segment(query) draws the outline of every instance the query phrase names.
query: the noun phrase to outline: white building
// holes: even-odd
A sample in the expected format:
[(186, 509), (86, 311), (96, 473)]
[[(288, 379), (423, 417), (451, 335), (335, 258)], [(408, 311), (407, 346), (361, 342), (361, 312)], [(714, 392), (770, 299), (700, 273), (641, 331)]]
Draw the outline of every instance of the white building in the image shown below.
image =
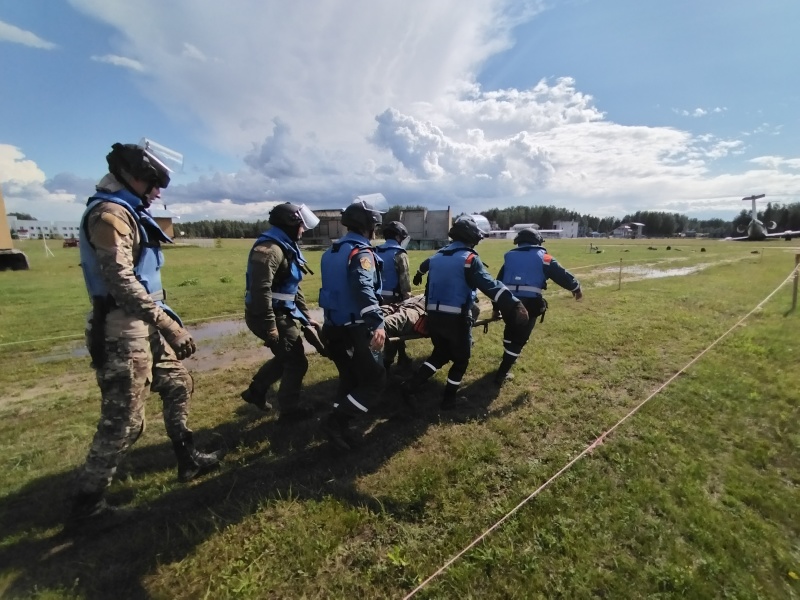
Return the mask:
[(563, 230), (558, 235), (559, 238), (577, 238), (579, 234), (579, 221), (553, 221), (553, 228)]
[(12, 232), (16, 234), (19, 239), (51, 239), (55, 237), (68, 239), (71, 238), (79, 238), (80, 226), (78, 222), (64, 221), (55, 221), (25, 220), (14, 217), (9, 217), (9, 227)]

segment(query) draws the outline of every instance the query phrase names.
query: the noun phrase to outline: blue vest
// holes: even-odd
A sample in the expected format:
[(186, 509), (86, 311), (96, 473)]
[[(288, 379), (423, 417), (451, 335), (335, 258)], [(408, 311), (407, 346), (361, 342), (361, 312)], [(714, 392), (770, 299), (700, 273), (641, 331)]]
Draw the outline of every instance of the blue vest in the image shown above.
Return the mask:
[(541, 296), (542, 292), (546, 287), (547, 278), (544, 273), (543, 262), (543, 257), (546, 251), (543, 247), (525, 244), (517, 247), (507, 252), (504, 257), (503, 274), (502, 281), (514, 295), (520, 298), (532, 298)]
[(272, 289), (272, 306), (274, 310), (287, 309), (292, 316), (307, 325), (307, 320), (296, 304), (296, 297), (303, 274), (301, 268), (307, 262), (297, 244), (280, 228), (274, 226), (259, 236), (251, 249), (248, 259), (248, 264), (246, 274), (246, 285), (245, 304), (249, 305), (251, 301), (251, 283), (250, 260), (256, 247), (268, 241), (274, 242), (281, 247), (290, 267), (288, 276), (282, 281), (273, 280)]
[(406, 250), (395, 240), (389, 240), (375, 249), (383, 261), (383, 267), (381, 272), (382, 282), (382, 295), (384, 299), (391, 300), (401, 300), (402, 296), (399, 285), (399, 276), (396, 269), (395, 258), (398, 253), (406, 253)]
[(428, 312), (436, 312), (468, 315), (471, 307), (477, 296), (476, 292), (469, 284), (466, 279), (466, 269), (470, 268), (473, 260), (477, 254), (472, 249), (462, 242), (454, 242), (439, 251), (430, 258), (426, 294), (427, 299), (426, 308)]
[(88, 200), (86, 209), (81, 220), (81, 233), (79, 243), (80, 258), (86, 286), (90, 298), (110, 298), (110, 294), (101, 275), (95, 252), (88, 235), (87, 226), (87, 216), (100, 202), (111, 202), (123, 207), (134, 217), (140, 236), (140, 244), (139, 255), (134, 264), (134, 275), (155, 302), (180, 324), (181, 322), (176, 313), (165, 304), (160, 270), (164, 263), (164, 258), (161, 243), (172, 243), (171, 239), (167, 236), (148, 212), (142, 207), (142, 200), (126, 189), (114, 193), (98, 192)]
[(332, 245), (323, 255), (321, 261), (321, 273), (322, 285), (320, 291), (319, 306), (324, 309), (325, 320), (336, 326), (341, 326), (359, 324), (365, 322), (361, 316), (361, 307), (355, 293), (349, 285), (348, 268), (352, 257), (362, 249), (369, 249), (375, 260), (374, 288), (376, 297), (380, 295), (381, 287), (381, 267), (382, 259), (374, 254), (372, 247), (368, 240), (359, 234), (349, 232)]

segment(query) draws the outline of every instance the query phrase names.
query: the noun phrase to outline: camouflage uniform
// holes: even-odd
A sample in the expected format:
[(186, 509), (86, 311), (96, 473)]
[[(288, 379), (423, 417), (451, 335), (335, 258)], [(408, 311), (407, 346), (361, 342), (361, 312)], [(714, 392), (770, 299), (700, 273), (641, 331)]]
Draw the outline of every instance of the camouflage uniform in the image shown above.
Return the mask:
[[(127, 210), (112, 202), (102, 202), (88, 215), (84, 233), (93, 245), (103, 278), (116, 305), (109, 311), (105, 320), (105, 360), (101, 366), (95, 365), (97, 381), (102, 395), (101, 416), (88, 456), (78, 475), (77, 487), (80, 494), (101, 493), (109, 486), (122, 454), (138, 439), (145, 429), (144, 404), (151, 387), (162, 397), (164, 420), (167, 434), (174, 443), (192, 437), (186, 423), (193, 384), (191, 376), (159, 331), (174, 325), (174, 321), (150, 296), (134, 274), (134, 265), (141, 247), (140, 233), (134, 218)], [(106, 175), (96, 189), (113, 193), (123, 188), (112, 175)], [(90, 345), (94, 313), (89, 313), (87, 325), (87, 345)]]
[[(278, 244), (267, 242), (254, 247), (250, 257), (250, 302), (245, 309), (245, 320), (250, 331), (267, 343), (269, 331), (278, 329), (279, 340), (269, 346), (274, 356), (255, 373), (249, 388), (249, 393), (261, 400), (273, 384), (280, 380), (277, 398), (282, 415), (303, 411), (299, 405), (302, 382), (309, 365), (305, 353), (301, 328), (288, 310), (274, 310), (272, 299), (273, 281), (279, 281), (286, 278), (290, 268), (287, 258)], [(300, 312), (310, 321), (309, 313), (302, 291), (298, 288), (295, 298), (295, 303)]]
[(381, 306), (381, 311), (384, 316), (384, 327), (386, 332), (387, 338), (403, 337), (415, 334), (414, 327), (419, 320), (425, 313), (425, 295), (417, 295), (409, 298), (399, 303), (386, 304)]

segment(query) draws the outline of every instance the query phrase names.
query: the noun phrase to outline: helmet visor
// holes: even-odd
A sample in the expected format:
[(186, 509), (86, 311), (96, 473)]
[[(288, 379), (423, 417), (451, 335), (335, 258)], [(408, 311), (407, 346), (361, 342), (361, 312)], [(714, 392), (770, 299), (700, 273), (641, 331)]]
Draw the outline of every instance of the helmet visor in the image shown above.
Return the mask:
[(300, 205), (300, 209), (298, 213), (302, 221), (303, 227), (307, 230), (312, 230), (318, 225), (320, 221), (318, 217), (304, 204)]
[(386, 198), (380, 193), (373, 193), (364, 195), (356, 196), (352, 203), (354, 204), (359, 203), (367, 210), (383, 214), (389, 211), (389, 207)]
[(146, 138), (142, 138), (138, 144), (145, 152), (150, 160), (163, 169), (167, 173), (181, 172), (183, 169), (184, 158), (182, 154)]

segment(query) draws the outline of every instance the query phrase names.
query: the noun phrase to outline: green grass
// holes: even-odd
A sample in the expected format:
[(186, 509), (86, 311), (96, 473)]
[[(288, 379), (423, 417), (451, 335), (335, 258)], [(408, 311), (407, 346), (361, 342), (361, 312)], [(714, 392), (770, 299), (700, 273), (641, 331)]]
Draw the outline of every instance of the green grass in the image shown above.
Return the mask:
[[(148, 402), (149, 429), (130, 454), (110, 497), (147, 509), (135, 525), (111, 533), (70, 540), (61, 533), (72, 471), (82, 462), (96, 423), (98, 398), (86, 358), (36, 363), (47, 348), (42, 344), (0, 347), (4, 366), (0, 382), (0, 596), (46, 598), (154, 597), (158, 598), (401, 597), (533, 491), (760, 302), (794, 267), (794, 252), (778, 242), (762, 254), (749, 254), (760, 246), (707, 241), (646, 240), (618, 245), (604, 239), (598, 255), (581, 240), (548, 243), (549, 251), (584, 281), (586, 298), (578, 304), (558, 288), (547, 290), (551, 308), (515, 367), (516, 378), (497, 393), (488, 382), (501, 354), (501, 326), (478, 331), (464, 390), (476, 408), (451, 415), (430, 410), (412, 419), (385, 416), (366, 424), (365, 448), (351, 455), (336, 454), (316, 437), (314, 421), (286, 429), (237, 399), (257, 364), (236, 361), (230, 368), (195, 373), (196, 389), (190, 422), (202, 444), (229, 448), (223, 471), (190, 485), (178, 485), (156, 398)], [(423, 598), (800, 598), (800, 528), (799, 314), (783, 316), (792, 299), (789, 285), (596, 448), (420, 593)], [(52, 248), (57, 257), (46, 260), (29, 247), (33, 271), (0, 274), (0, 319), (6, 342), (80, 331), (86, 306), (73, 250)], [(168, 250), (166, 276), (176, 307), (190, 320), (241, 311), (241, 280), (249, 242), (224, 240), (222, 248)], [(333, 364), (313, 355), (304, 391), (313, 402), (329, 402), (335, 388)], [(663, 270), (708, 263), (709, 267), (688, 276), (639, 280), (623, 271), (622, 289), (617, 289), (619, 261)], [(510, 243), (487, 241), (477, 247), (494, 272)], [(441, 392), (445, 373), (438, 373), (422, 397), (434, 405)], [(426, 358), (428, 340), (408, 343), (414, 358)], [(222, 345), (226, 352), (240, 352), (247, 341), (235, 338)], [(389, 406), (398, 403), (394, 381), (384, 396)], [(414, 268), (428, 253), (414, 252), (410, 258)], [(312, 268), (318, 274), (319, 253), (311, 253)], [(305, 289), (320, 285), (311, 277)]]

